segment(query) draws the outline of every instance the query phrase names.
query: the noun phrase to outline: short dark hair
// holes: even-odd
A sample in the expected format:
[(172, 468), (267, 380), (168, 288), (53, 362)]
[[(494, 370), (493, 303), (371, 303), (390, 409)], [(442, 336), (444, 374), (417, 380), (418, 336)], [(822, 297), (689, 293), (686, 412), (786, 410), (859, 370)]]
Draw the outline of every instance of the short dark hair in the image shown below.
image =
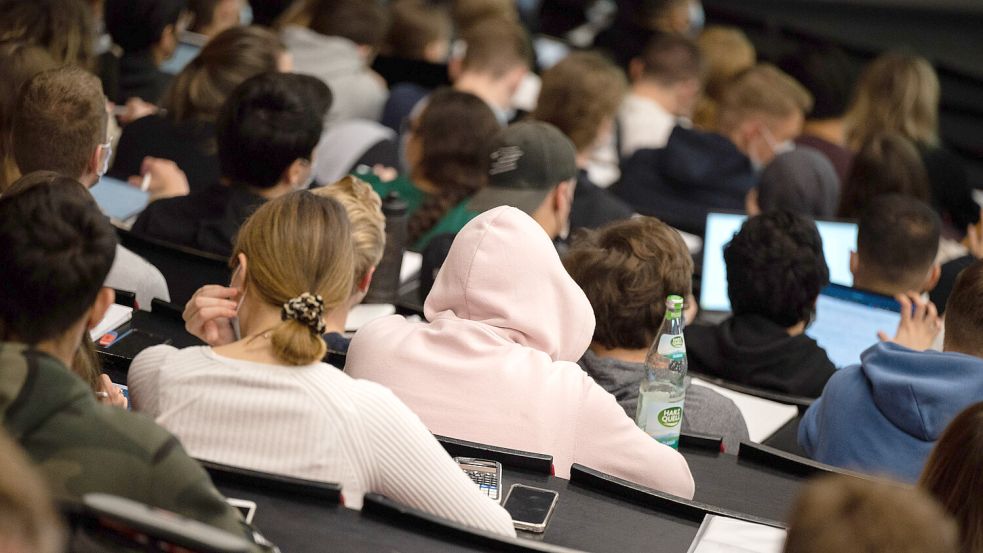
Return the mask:
[(423, 60), (428, 46), (439, 40), (445, 40), (448, 44), (453, 37), (453, 24), (448, 9), (444, 6), (432, 3), (427, 0), (393, 0), (389, 5), (390, 26), (385, 39), (385, 53), (391, 56), (407, 59)]
[(983, 261), (977, 261), (959, 273), (947, 302), (945, 312), (945, 324), (944, 350), (949, 351), (956, 351), (983, 357)]
[(12, 190), (0, 199), (0, 279), (4, 284), (4, 293), (0, 295), (0, 340), (14, 339), (31, 344), (57, 337), (79, 320), (92, 305), (108, 274), (115, 256), (116, 236), (112, 227), (84, 187), (75, 180), (50, 172), (37, 172), (23, 177), (12, 186)]
[(643, 78), (651, 79), (665, 86), (671, 85), (692, 79), (699, 79), (701, 75), (701, 53), (695, 42), (683, 36), (672, 34), (659, 34), (651, 40), (638, 58), (642, 62)]
[(873, 198), (862, 212), (859, 220), (857, 254), (866, 271), (871, 271), (881, 282), (903, 282), (911, 280), (916, 275), (923, 277), (934, 262), (938, 251), (941, 228), (941, 222), (935, 211), (923, 202), (897, 194), (888, 194)]
[(106, 29), (115, 43), (128, 53), (144, 52), (160, 41), (166, 27), (177, 23), (182, 13), (186, 8), (186, 0), (105, 0), (104, 18)]
[(232, 93), (223, 106), (217, 122), (216, 133), (221, 174), (235, 184), (266, 188), (276, 185), (285, 170), (297, 159), (309, 159), (321, 136), (324, 116), (331, 104), (331, 92), (324, 83), (311, 76), (271, 72), (254, 76), (240, 84)]
[(727, 271), (728, 293), (734, 314), (756, 314), (786, 328), (809, 319), (820, 291), (829, 283), (829, 274), (823, 251), (821, 238), (814, 222), (806, 217), (785, 211), (773, 211), (748, 219), (723, 251)]
[(849, 106), (857, 76), (856, 70), (843, 50), (838, 47), (827, 44), (804, 44), (796, 52), (779, 63), (780, 68), (803, 85), (813, 95), (814, 103), (812, 109), (807, 115), (807, 119), (820, 120), (843, 117)]
[(853, 160), (841, 194), (839, 216), (846, 218), (857, 218), (871, 199), (881, 194), (894, 193), (905, 195), (926, 202), (930, 200), (930, 184), (923, 162), (916, 145), (900, 134), (887, 132), (875, 135), (867, 142), (863, 144)]
[(82, 177), (96, 147), (105, 141), (108, 118), (105, 98), (100, 81), (92, 74), (78, 67), (63, 67), (38, 73), (21, 89), (13, 122), (13, 146), (14, 158), (21, 172), (26, 173), (41, 170), (52, 170), (73, 178)]
[(585, 292), (595, 312), (596, 323), (593, 340), (605, 348), (643, 349), (650, 346), (665, 315), (666, 298), (670, 295), (690, 296), (692, 285), (693, 260), (679, 233), (657, 219), (650, 217), (639, 217), (613, 223), (598, 230), (579, 233), (563, 262), (570, 275)]

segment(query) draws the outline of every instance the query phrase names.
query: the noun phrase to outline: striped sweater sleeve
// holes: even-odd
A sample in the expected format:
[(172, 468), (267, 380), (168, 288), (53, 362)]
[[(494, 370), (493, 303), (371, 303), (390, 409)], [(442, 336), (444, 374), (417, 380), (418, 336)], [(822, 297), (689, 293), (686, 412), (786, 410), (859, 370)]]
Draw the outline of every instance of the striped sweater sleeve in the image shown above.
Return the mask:
[(507, 536), (516, 536), (510, 515), (496, 502), (481, 494), (477, 487), (445, 451), (416, 415), (387, 389), (363, 381), (371, 405), (361, 410), (366, 438), (374, 458), (374, 476), (370, 491), (382, 494), (405, 505), (475, 528)]

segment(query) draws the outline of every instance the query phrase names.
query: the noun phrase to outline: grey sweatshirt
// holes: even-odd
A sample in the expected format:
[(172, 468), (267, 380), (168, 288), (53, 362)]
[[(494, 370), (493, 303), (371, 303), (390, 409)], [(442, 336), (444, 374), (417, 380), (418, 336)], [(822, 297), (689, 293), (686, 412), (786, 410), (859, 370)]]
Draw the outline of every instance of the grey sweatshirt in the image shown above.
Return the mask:
[[(687, 389), (683, 414), (682, 432), (724, 437), (723, 442), (726, 452), (736, 454), (741, 441), (749, 441), (749, 435), (745, 421), (739, 409), (733, 401), (706, 387), (691, 384), (687, 377)], [(602, 387), (614, 396), (628, 415), (634, 419), (639, 395), (639, 383), (644, 373), (644, 364), (628, 362), (615, 359), (598, 357), (589, 349), (579, 361), (580, 366)]]

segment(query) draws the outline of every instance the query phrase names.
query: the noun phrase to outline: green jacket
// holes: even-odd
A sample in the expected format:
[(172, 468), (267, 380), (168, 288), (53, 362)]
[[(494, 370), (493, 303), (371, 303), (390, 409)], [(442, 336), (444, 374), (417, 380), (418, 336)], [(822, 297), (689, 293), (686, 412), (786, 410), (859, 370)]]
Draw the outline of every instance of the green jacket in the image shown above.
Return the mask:
[(0, 341), (0, 421), (10, 434), (28, 452), (58, 501), (79, 501), (84, 494), (98, 492), (120, 496), (174, 512), (244, 537), (249, 535), (238, 512), (225, 502), (202, 467), (188, 456), (176, 438), (148, 418), (97, 402), (93, 393), (85, 383), (52, 357), (21, 344)]
[[(408, 205), (407, 215), (411, 216), (422, 204), (427, 195), (415, 186), (406, 175), (401, 175), (390, 182), (383, 182), (372, 173), (356, 173), (355, 176), (369, 183), (383, 200), (390, 192), (396, 192)], [(422, 252), (434, 237), (443, 234), (456, 234), (469, 222), (480, 213), (467, 209), (467, 198), (451, 209), (427, 232), (411, 245), (409, 249), (416, 252)]]

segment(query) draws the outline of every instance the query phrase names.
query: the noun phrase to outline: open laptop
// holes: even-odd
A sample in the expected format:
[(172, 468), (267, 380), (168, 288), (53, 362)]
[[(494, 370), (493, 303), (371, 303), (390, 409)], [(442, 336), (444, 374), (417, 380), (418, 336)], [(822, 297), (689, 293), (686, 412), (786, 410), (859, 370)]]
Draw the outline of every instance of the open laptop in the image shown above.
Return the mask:
[[(723, 257), (723, 249), (740, 229), (747, 217), (744, 213), (712, 212), (707, 216), (705, 237), (703, 247), (703, 260), (700, 293), (700, 306), (703, 311), (716, 312), (730, 312), (730, 305), (727, 290), (726, 268)], [(847, 286), (852, 285), (853, 278), (849, 267), (850, 253), (856, 250), (857, 238), (857, 224), (850, 222), (826, 220), (817, 220), (816, 224), (822, 239), (825, 258), (830, 272), (831, 283)]]
[(889, 336), (893, 336), (900, 321), (900, 304), (893, 298), (835, 284), (831, 284), (822, 291), (817, 301), (816, 320), (806, 329), (806, 334), (815, 340), (826, 351), (829, 358), (837, 368), (858, 364), (862, 353), (871, 346), (878, 342), (878, 332), (882, 331)]

